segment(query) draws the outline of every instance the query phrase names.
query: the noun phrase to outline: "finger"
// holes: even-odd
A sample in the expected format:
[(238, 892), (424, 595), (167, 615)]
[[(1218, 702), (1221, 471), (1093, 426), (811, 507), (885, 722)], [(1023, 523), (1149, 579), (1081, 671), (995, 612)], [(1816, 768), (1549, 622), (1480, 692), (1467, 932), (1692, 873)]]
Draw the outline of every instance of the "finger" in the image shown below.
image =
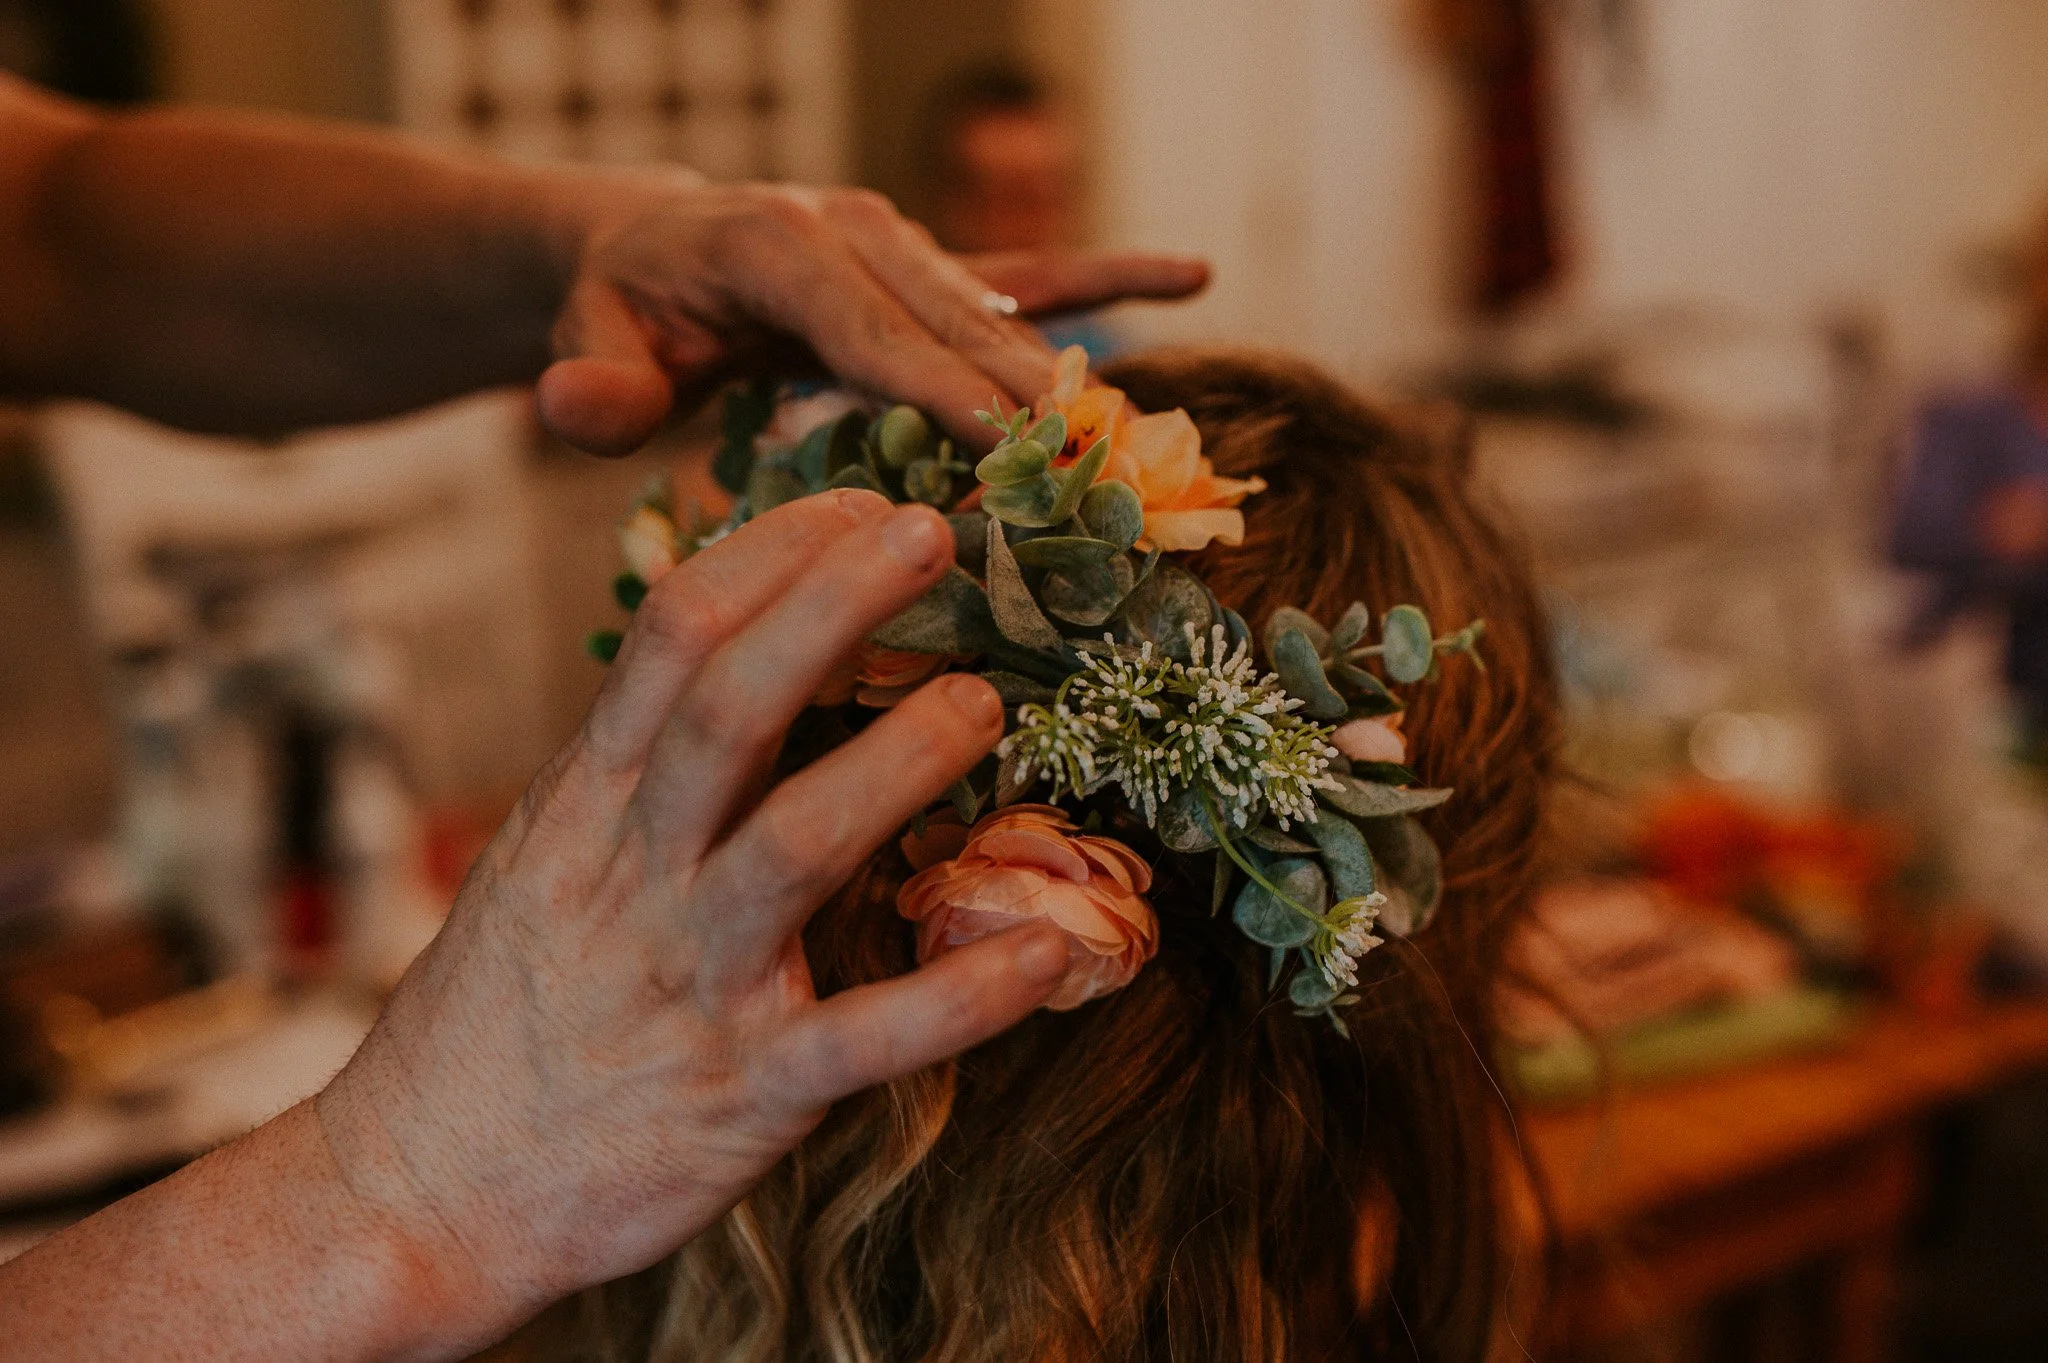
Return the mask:
[(1127, 299), (1173, 300), (1187, 297), (1206, 288), (1211, 276), (1209, 264), (1200, 258), (1142, 253), (1088, 253), (1057, 254), (1014, 252), (963, 257), (961, 263), (987, 287), (1017, 299), (1021, 315), (1035, 317), (1088, 309)]
[(1006, 931), (947, 954), (908, 975), (843, 991), (799, 1013), (763, 1059), (762, 1090), (783, 1097), (797, 1111), (813, 1111), (861, 1089), (907, 1075), (988, 1040), (1026, 1017), (1049, 996), (1068, 965), (1065, 936), (1048, 924), (1038, 923)]
[(1005, 393), (1020, 404), (1034, 401), (1050, 386), (1053, 352), (1031, 327), (991, 310), (986, 301), (993, 290), (959, 261), (938, 248), (927, 231), (906, 219), (881, 195), (850, 191), (826, 197), (823, 212), (838, 227), (865, 266), (943, 344), (1002, 382)]
[(973, 417), (1003, 385), (933, 336), (892, 293), (878, 283), (849, 245), (817, 215), (777, 199), (775, 213), (732, 246), (735, 262), (729, 275), (741, 293), (741, 309), (806, 341), (826, 369), (854, 385), (935, 414), (968, 449), (986, 451), (999, 437)]
[(786, 731), (860, 639), (916, 601), (952, 563), (955, 544), (948, 524), (932, 508), (902, 506), (838, 539), (753, 623), (717, 652), (695, 677), (653, 748), (637, 796), (664, 848), (683, 862), (693, 861), (715, 838), (776, 752)]
[(657, 358), (640, 319), (614, 287), (587, 279), (573, 289), (555, 336), (561, 359), (542, 374), (537, 390), (537, 408), (543, 425), (566, 442), (592, 453), (610, 456), (627, 454), (643, 445), (667, 417), (674, 399), (672, 383)]
[(706, 862), (699, 885), (704, 904), (751, 903), (757, 907), (745, 916), (721, 916), (718, 964), (749, 980), (774, 957), (781, 945), (827, 896), (850, 879), (878, 845), (939, 798), (946, 788), (973, 768), (1002, 736), (1004, 706), (989, 683), (967, 674), (951, 674), (923, 686), (846, 743), (779, 785)]
[(887, 500), (870, 492), (848, 489), (795, 500), (753, 520), (683, 562), (658, 580), (636, 611), (618, 655), (584, 725), (585, 742), (603, 770), (626, 774), (637, 773), (682, 694), (714, 653), (794, 584), (834, 542), (889, 512)]

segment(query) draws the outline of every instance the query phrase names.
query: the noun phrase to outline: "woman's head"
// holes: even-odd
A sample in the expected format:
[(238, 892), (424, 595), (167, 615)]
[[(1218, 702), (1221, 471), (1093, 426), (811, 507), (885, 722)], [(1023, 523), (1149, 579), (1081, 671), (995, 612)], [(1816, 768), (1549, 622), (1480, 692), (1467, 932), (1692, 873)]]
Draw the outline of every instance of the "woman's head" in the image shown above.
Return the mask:
[[(1365, 957), (1348, 1035), (1297, 1014), (1269, 988), (1266, 953), (1211, 911), (1210, 858), (1161, 857), (1148, 890), (1159, 917), (1158, 953), (1123, 989), (1068, 1013), (1044, 1013), (959, 1061), (843, 1104), (726, 1223), (611, 1300), (618, 1327), (665, 1359), (1010, 1361), (1363, 1357), (1392, 1344), (1426, 1357), (1477, 1358), (1485, 1348), (1497, 1280), (1492, 1142), (1496, 1100), (1483, 1072), (1489, 988), (1507, 929), (1526, 903), (1554, 716), (1541, 628), (1521, 560), (1471, 501), (1460, 456), (1448, 441), (1395, 421), (1302, 364), (1272, 358), (1189, 350), (1129, 360), (1104, 373), (1144, 411), (1188, 410), (1222, 476), (1265, 478), (1269, 490), (1247, 502), (1245, 543), (1202, 551), (1195, 570), (1256, 629), (1281, 604), (1331, 620), (1350, 603), (1420, 602), (1435, 619), (1486, 618), (1485, 670), (1457, 665), (1414, 699), (1405, 724), (1413, 765), (1427, 784), (1457, 786), (1457, 799), (1423, 817), (1444, 851), (1445, 904), (1428, 930)], [(912, 965), (912, 934), (893, 908), (906, 868), (892, 850), (816, 918), (806, 938), (821, 993), (900, 972)]]

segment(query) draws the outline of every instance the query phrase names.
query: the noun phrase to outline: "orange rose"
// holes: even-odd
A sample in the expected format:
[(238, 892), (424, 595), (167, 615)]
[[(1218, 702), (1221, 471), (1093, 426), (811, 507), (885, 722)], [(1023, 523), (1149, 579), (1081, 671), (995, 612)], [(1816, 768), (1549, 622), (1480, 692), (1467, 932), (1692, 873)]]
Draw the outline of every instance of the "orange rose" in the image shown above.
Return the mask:
[[(1049, 919), (1067, 933), (1069, 969), (1044, 1006), (1061, 1012), (1125, 986), (1155, 953), (1158, 940), (1157, 916), (1144, 896), (1152, 881), (1149, 866), (1126, 846), (1111, 839), (1078, 834), (1073, 823), (1053, 806), (1026, 804), (997, 811), (976, 823), (952, 858), (923, 866), (897, 893), (898, 913), (917, 924), (919, 962), (1038, 918)], [(952, 850), (954, 837), (928, 835), (905, 845), (916, 862)]]
[(821, 706), (837, 706), (858, 699), (861, 704), (880, 709), (891, 708), (920, 685), (956, 660), (952, 656), (893, 650), (862, 642), (852, 655), (828, 681), (811, 703)]
[(1144, 513), (1143, 542), (1167, 552), (1201, 549), (1214, 539), (1233, 546), (1243, 542), (1244, 522), (1238, 507), (1246, 497), (1266, 488), (1263, 479), (1238, 480), (1216, 476), (1212, 462), (1201, 454), (1200, 434), (1184, 410), (1142, 416), (1119, 389), (1087, 385), (1086, 350), (1072, 345), (1056, 362), (1053, 391), (1038, 404), (1037, 413), (1060, 412), (1068, 422), (1068, 451), (1079, 455), (1105, 436), (1110, 440), (1110, 454), (1103, 476), (1121, 480), (1137, 490)]

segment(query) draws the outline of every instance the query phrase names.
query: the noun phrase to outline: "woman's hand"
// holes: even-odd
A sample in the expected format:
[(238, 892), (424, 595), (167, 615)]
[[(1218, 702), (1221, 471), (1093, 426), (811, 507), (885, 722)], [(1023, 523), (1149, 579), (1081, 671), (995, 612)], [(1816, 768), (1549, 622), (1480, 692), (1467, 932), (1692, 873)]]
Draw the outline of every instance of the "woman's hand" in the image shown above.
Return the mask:
[(673, 183), (666, 189), (611, 198), (624, 207), (588, 229), (576, 279), (554, 337), (560, 359), (540, 380), (543, 421), (568, 442), (598, 453), (622, 453), (642, 444), (678, 400), (690, 407), (766, 349), (798, 342), (831, 372), (851, 383), (944, 415), (960, 438), (981, 445), (993, 437), (970, 416), (998, 393), (1016, 402), (1033, 402), (1049, 387), (1052, 353), (1033, 328), (988, 306), (991, 296), (1015, 299), (1018, 316), (1042, 315), (1129, 297), (1176, 298), (1200, 290), (1209, 274), (1201, 262), (1156, 255), (1000, 256), (961, 260), (946, 254), (881, 196), (868, 191)]
[(784, 731), (855, 641), (917, 598), (952, 562), (952, 534), (936, 513), (849, 491), (794, 502), (744, 527), (663, 577), (640, 608), (609, 680), (580, 734), (543, 773), (472, 873), (443, 932), (405, 977), (361, 1051), (315, 1103), (343, 1179), (376, 1220), (413, 1237), (403, 1258), (432, 1267), (439, 1301), (463, 1303), (453, 1338), (477, 1346), (564, 1294), (644, 1267), (714, 1222), (843, 1095), (935, 1062), (1019, 1020), (1041, 1001), (1065, 965), (1059, 934), (1008, 933), (901, 978), (816, 999), (798, 936), (808, 916), (878, 845), (980, 759), (1002, 732), (1000, 700), (982, 680), (946, 675), (880, 717), (858, 737), (773, 789), (762, 789)]

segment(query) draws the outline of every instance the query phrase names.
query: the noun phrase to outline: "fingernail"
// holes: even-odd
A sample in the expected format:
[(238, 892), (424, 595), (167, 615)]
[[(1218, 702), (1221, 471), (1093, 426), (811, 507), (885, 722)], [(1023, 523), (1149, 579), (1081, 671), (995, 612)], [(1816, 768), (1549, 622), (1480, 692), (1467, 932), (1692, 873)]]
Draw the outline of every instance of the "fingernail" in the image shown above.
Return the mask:
[(1003, 712), (1003, 702), (993, 687), (982, 679), (966, 674), (954, 674), (946, 677), (947, 697), (961, 715), (981, 726), (988, 727), (1000, 722)]
[(1014, 959), (1015, 969), (1020, 976), (1033, 983), (1049, 984), (1063, 974), (1068, 964), (1068, 951), (1064, 935), (1049, 928), (1027, 929), (1031, 934), (1017, 949)]
[(912, 569), (927, 570), (934, 565), (942, 551), (950, 554), (952, 547), (950, 530), (934, 511), (924, 507), (903, 507), (893, 512), (882, 531), (883, 546), (891, 556)]

